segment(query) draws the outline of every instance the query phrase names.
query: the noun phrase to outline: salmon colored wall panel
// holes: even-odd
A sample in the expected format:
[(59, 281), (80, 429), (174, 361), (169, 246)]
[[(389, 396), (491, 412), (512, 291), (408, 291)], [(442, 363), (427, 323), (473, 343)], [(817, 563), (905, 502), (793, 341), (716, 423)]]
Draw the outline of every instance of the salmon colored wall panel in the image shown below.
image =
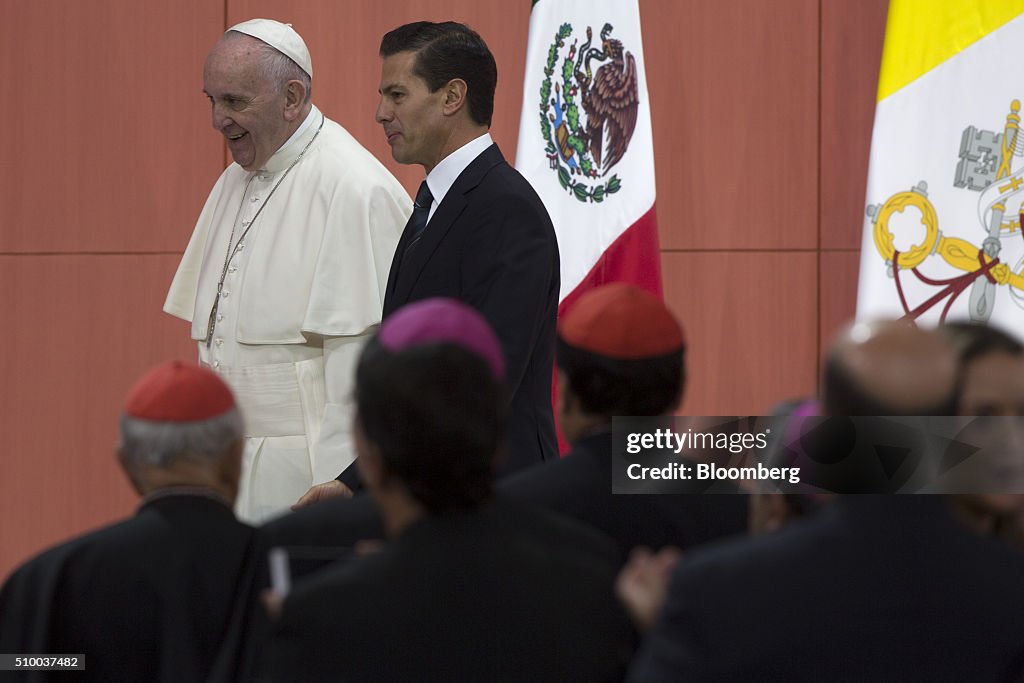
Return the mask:
[(887, 0), (822, 0), (821, 76), (821, 245), (823, 249), (859, 249), (865, 217), (865, 190), (878, 79), (888, 6)]
[(156, 251), (183, 248), (206, 192), (222, 168), (222, 147), (207, 130), (209, 119), (201, 92), (201, 68), (205, 46), (215, 38), (223, 21), (223, 5), (212, 2), (170, 3), (134, 0), (105, 0), (101, 2), (69, 2), (65, 0), (5, 1), (0, 24), (0, 79), (8, 96), (0, 112), (5, 161), (0, 182), (0, 252)]
[(684, 325), (689, 342), (687, 360), (690, 376), (682, 413), (712, 415), (764, 414), (778, 401), (808, 394), (816, 388), (817, 324), (816, 254), (800, 252), (704, 252), (663, 254), (662, 261), (666, 301)]
[(780, 248), (812, 248), (816, 246), (817, 196), (818, 0), (721, 0), (714, 2), (646, 2), (641, 5), (648, 84), (651, 96), (662, 247), (666, 249)]
[(844, 251), (842, 252), (822, 252), (820, 256), (821, 272), (821, 283), (820, 287), (821, 303), (820, 325), (821, 347), (824, 351), (834, 336), (845, 325), (853, 320), (856, 308), (857, 282), (859, 271), (859, 251)]
[(396, 175), (410, 193), (414, 194), (424, 176), (422, 166), (403, 166), (393, 160), (380, 125), (373, 121), (378, 99), (381, 62), (378, 53), (381, 38), (388, 31), (405, 23), (422, 20), (435, 21), (455, 20), (468, 24), (482, 36), (494, 55), (498, 68), (498, 77), (492, 135), (510, 164), (515, 157), (530, 6), (526, 1), (487, 3), (452, 0), (381, 2), (366, 0), (339, 2), (335, 0), (228, 0), (228, 25), (256, 17), (267, 17), (291, 23), (307, 42), (314, 65), (314, 102), (329, 116), (343, 125)]
[(51, 256), (0, 256), (0, 319), (7, 321), (0, 350), (0, 372), (5, 388), (0, 393), (0, 434), (4, 434), (4, 452), (0, 460), (0, 576), (33, 551), (78, 532), (132, 512), (136, 501), (114, 460), (119, 410), (130, 384), (148, 367), (170, 357), (193, 359), (196, 354), (185, 323), (160, 312), (166, 289), (178, 261), (177, 255), (125, 256), (59, 255)]

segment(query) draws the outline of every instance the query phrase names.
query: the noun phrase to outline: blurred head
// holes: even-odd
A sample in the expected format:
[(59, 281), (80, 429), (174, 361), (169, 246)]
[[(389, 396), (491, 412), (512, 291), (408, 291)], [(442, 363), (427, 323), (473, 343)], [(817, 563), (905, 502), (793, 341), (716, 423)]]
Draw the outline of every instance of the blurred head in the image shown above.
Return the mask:
[(590, 427), (611, 422), (612, 416), (655, 416), (670, 413), (681, 399), (685, 383), (685, 339), (681, 326), (661, 300), (634, 286), (616, 283), (599, 287), (583, 295), (559, 322), (558, 333), (557, 363), (559, 375), (559, 418), (563, 432), (570, 441), (579, 438)]
[(433, 515), (475, 509), (490, 499), (497, 456), (502, 446), (505, 424), (504, 365), (500, 345), (492, 330), (478, 313), (453, 299), (431, 299), (406, 306), (385, 320), (376, 337), (366, 346), (356, 369), (356, 411), (355, 429), (360, 475), (379, 503), (401, 496)]
[(383, 127), (394, 158), (399, 163), (424, 165), (428, 172), (446, 155), (463, 143), (460, 127), (487, 129), (491, 124), (497, 75), (494, 57), (478, 34), (462, 24), (451, 22), (415, 22), (395, 29), (384, 36), (381, 43), (382, 73), (379, 89), (381, 97), (375, 118)]
[(950, 345), (938, 332), (921, 329), (907, 323), (894, 321), (854, 324), (841, 333), (833, 343), (827, 358), (822, 390), (825, 415), (842, 416), (921, 416), (953, 414), (957, 368), (955, 353)]
[[(776, 531), (793, 521), (813, 513), (831, 498), (826, 494), (804, 492), (782, 493), (757, 491), (751, 495), (748, 520), (749, 532), (754, 535)], [(793, 452), (787, 449), (799, 439), (803, 421), (820, 415), (820, 405), (816, 399), (804, 397), (781, 402), (772, 408), (771, 415), (778, 418), (783, 426), (782, 432), (771, 439), (765, 462), (766, 467), (789, 467), (797, 465), (805, 472), (808, 464), (806, 457), (797, 463)]]
[(176, 361), (159, 364), (140, 378), (129, 393), (121, 419), (119, 458), (121, 465), (138, 492), (143, 495), (159, 488), (176, 485), (214, 488), (233, 502), (237, 494), (243, 438), (243, 422), (230, 390), (216, 374), (204, 368)]
[(211, 104), (212, 124), (224, 137), (235, 162), (250, 172), (263, 168), (271, 157), (298, 128), (310, 111), (311, 65), (305, 45), (300, 37), (288, 26), (264, 18), (245, 22), (229, 29), (209, 53), (204, 68), (204, 92)]
[(956, 350), (959, 363), (957, 401), (957, 414), (973, 416), (1024, 416), (1024, 345), (1005, 331), (989, 325), (959, 322), (946, 324), (938, 329), (950, 339)]
[(836, 493), (893, 493), (917, 488), (932, 480), (939, 462), (938, 446), (920, 420), (891, 420), (895, 417), (952, 415), (957, 361), (952, 348), (938, 332), (920, 329), (905, 321), (856, 323), (839, 334), (828, 352), (822, 387), (822, 405), (825, 418), (803, 423), (797, 447), (786, 449), (799, 458), (794, 464), (801, 467), (801, 483)]
[(1024, 345), (1005, 331), (989, 325), (964, 322), (948, 323), (938, 329), (950, 339), (957, 352), (959, 363), (957, 406), (957, 415), (996, 419), (974, 420), (959, 434), (965, 441), (982, 449), (960, 467), (961, 477), (974, 493), (958, 496), (957, 501), (982, 531), (1010, 531), (1014, 537), (1019, 535), (1020, 521), (1018, 517), (1024, 508), (1024, 496), (1012, 492), (1024, 488), (1024, 435), (1020, 418), (1024, 416)]

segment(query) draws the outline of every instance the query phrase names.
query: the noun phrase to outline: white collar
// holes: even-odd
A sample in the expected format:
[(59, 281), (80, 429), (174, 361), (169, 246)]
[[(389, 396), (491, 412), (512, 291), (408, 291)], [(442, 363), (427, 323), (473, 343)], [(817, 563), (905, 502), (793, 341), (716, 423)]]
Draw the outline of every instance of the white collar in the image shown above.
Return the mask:
[(255, 172), (266, 172), (275, 173), (288, 166), (293, 156), (299, 152), (288, 148), (295, 146), (297, 141), (311, 128), (313, 124), (318, 118), (319, 110), (312, 104), (310, 112), (297, 129), (271, 157), (263, 167)]
[(318, 111), (315, 105), (311, 105), (310, 111), (302, 123), (283, 145), (276, 151), (279, 152), (285, 149), (302, 135), (312, 124)]
[(456, 180), (471, 163), (485, 150), (493, 144), (492, 139), (488, 132), (467, 143), (441, 160), (427, 176), (426, 181), (434, 199), (428, 218), (432, 217), (434, 210), (441, 202)]

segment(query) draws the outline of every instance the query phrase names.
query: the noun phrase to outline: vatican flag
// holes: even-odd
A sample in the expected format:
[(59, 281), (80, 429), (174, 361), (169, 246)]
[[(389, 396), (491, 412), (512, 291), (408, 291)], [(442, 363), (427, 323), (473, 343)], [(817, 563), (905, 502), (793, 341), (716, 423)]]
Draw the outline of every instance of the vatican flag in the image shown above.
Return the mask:
[(889, 10), (870, 157), (857, 310), (858, 319), (899, 317), (931, 324), (947, 319), (990, 321), (1024, 337), (1024, 245), (1021, 228), (1021, 212), (1024, 199), (1024, 133), (1020, 130), (1024, 89), (1024, 0), (891, 0)]

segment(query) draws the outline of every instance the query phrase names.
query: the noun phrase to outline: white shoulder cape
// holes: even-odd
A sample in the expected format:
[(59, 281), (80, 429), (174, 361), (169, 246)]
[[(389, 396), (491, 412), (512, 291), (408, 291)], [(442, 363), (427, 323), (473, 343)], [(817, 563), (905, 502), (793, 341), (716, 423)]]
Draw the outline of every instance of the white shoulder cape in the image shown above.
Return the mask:
[[(286, 344), (306, 342), (303, 332), (335, 337), (359, 334), (380, 321), (386, 283), (395, 248), (411, 209), (411, 199), (390, 172), (337, 123), (326, 119), (317, 139), (268, 200), (247, 237), (237, 327), (237, 342), (249, 344)], [(192, 323), (191, 338), (204, 339), (232, 228), (249, 174), (235, 163), (225, 169), (207, 200), (168, 292), (163, 310)], [(266, 169), (280, 175), (314, 136), (319, 125), (315, 123), (302, 136), (274, 154)]]

